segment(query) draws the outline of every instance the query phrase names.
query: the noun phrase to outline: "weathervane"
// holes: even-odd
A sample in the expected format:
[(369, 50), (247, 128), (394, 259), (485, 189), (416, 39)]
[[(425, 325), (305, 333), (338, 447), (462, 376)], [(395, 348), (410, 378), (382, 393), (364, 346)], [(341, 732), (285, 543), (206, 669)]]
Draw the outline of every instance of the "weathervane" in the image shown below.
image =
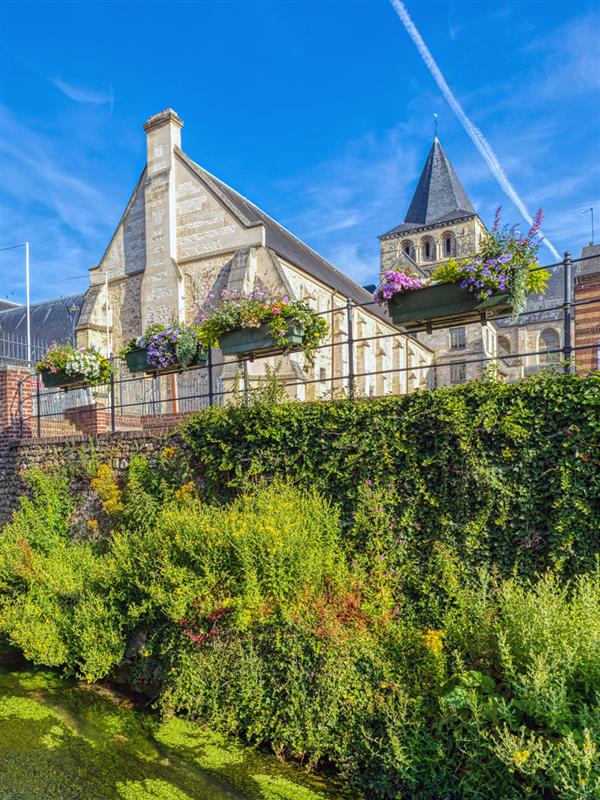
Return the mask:
[(437, 113), (433, 113), (434, 123), (434, 138), (437, 138), (438, 118), (438, 117)]

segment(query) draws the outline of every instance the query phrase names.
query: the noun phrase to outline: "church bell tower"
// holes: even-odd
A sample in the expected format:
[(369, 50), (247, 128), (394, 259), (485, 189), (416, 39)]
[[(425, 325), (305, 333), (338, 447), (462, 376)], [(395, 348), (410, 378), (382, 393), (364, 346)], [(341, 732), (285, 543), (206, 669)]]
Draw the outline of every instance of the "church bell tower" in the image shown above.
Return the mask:
[(463, 258), (476, 253), (486, 229), (476, 212), (458, 176), (436, 136), (429, 152), (413, 197), (403, 222), (380, 236), (380, 273), (401, 266), (407, 267), (424, 276), (429, 276), (436, 267), (451, 258)]

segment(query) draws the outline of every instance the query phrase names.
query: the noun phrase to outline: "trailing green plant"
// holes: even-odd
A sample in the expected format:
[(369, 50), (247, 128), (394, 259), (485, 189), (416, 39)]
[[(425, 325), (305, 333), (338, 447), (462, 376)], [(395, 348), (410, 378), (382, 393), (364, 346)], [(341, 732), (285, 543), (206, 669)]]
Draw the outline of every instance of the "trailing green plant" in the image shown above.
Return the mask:
[(94, 346), (77, 349), (69, 344), (54, 344), (47, 352), (41, 360), (36, 363), (35, 368), (38, 373), (62, 373), (68, 377), (94, 385), (105, 383), (110, 380), (111, 367), (110, 360), (104, 356)]
[(303, 348), (307, 366), (313, 366), (316, 350), (329, 333), (329, 327), (323, 316), (316, 315), (306, 301), (294, 300), (290, 301), (287, 296), (276, 298), (257, 290), (248, 296), (224, 291), (221, 295), (221, 301), (218, 307), (204, 313), (201, 328), (201, 337), (207, 346), (219, 346), (219, 341), (223, 334), (237, 329), (267, 327), (271, 337), (276, 345), (286, 348), (288, 332), (291, 327), (302, 328)]

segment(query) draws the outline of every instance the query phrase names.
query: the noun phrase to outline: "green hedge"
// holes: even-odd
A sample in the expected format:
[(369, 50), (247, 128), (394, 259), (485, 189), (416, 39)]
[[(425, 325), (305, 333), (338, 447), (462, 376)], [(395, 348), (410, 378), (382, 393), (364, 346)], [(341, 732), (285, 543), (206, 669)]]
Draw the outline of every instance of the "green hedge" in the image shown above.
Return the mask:
[(252, 482), (275, 475), (318, 490), (341, 506), (345, 530), (349, 529), (366, 481), (380, 487), (388, 508), (393, 505), (394, 526), (412, 556), (427, 558), (435, 542), (449, 545), (469, 567), (495, 564), (504, 576), (515, 570), (531, 576), (550, 567), (570, 576), (591, 569), (599, 548), (600, 508), (600, 376), (592, 374), (583, 379), (573, 375), (537, 377), (520, 383), (476, 382), (460, 386), (375, 400), (251, 405), (215, 409), (197, 415), (179, 431), (206, 498), (225, 501)]

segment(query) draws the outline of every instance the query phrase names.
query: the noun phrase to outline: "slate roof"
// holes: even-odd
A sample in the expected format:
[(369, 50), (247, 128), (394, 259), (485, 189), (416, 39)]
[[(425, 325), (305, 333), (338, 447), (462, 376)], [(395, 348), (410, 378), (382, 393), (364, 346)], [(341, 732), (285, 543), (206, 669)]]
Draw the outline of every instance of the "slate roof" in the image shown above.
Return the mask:
[[(31, 340), (39, 340), (63, 342), (71, 339), (72, 321), (67, 309), (73, 304), (82, 309), (85, 293), (77, 294), (46, 301), (30, 304)], [(0, 333), (5, 332), (26, 339), (27, 333), (26, 308), (23, 304), (18, 307), (0, 311)]]
[[(362, 304), (372, 302), (372, 295), (286, 229), (253, 203), (190, 159), (180, 148), (176, 148), (177, 153), (188, 167), (199, 176), (232, 211), (237, 218), (246, 226), (263, 225), (266, 232), (266, 246), (285, 259), (297, 265), (308, 274), (357, 303)], [(393, 324), (387, 313), (381, 306), (374, 304), (367, 307), (369, 311), (391, 325)]]
[(462, 185), (458, 176), (440, 144), (439, 139), (435, 137), (420, 177), (419, 181), (403, 223), (381, 235), (380, 238), (442, 223), (475, 216), (476, 212)]

